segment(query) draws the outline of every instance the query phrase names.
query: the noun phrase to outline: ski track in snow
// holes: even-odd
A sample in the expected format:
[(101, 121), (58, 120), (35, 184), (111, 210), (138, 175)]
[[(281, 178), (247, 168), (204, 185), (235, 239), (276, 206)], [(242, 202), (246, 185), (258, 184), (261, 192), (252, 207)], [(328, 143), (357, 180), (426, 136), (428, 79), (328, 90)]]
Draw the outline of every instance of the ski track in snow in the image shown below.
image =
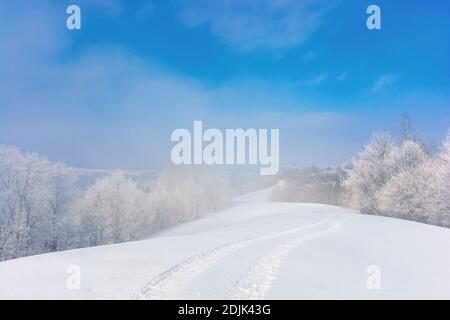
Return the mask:
[(268, 240), (274, 238), (306, 231), (319, 227), (329, 222), (329, 218), (307, 226), (291, 229), (265, 236), (256, 237), (242, 240), (226, 244), (201, 253), (193, 256), (176, 265), (157, 276), (145, 285), (140, 291), (135, 298), (138, 299), (181, 299), (180, 294), (186, 286), (194, 277), (215, 264), (222, 258), (238, 250), (258, 242)]
[(349, 219), (344, 219), (335, 223), (327, 228), (316, 231), (312, 231), (298, 238), (286, 242), (275, 247), (257, 260), (253, 266), (239, 278), (229, 291), (227, 299), (242, 300), (253, 300), (264, 299), (266, 295), (272, 287), (273, 282), (276, 278), (281, 265), (284, 259), (296, 248), (306, 242), (314, 239), (322, 237), (337, 231), (341, 228), (342, 223)]

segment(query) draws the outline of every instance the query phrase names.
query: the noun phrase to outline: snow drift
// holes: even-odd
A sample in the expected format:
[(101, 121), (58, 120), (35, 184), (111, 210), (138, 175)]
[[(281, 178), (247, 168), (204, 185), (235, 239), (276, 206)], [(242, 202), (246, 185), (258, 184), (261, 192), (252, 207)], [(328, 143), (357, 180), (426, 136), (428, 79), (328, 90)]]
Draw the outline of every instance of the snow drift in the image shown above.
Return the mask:
[[(273, 203), (266, 201), (270, 190), (265, 190), (234, 199), (231, 207), (217, 214), (173, 228), (146, 240), (33, 256), (0, 263), (0, 298), (5, 299), (191, 299), (381, 299), (450, 299), (450, 230), (443, 228), (391, 218), (362, 215), (354, 211), (333, 206), (313, 204)], [(81, 287), (75, 291), (67, 288), (69, 266), (79, 266)], [(372, 265), (378, 267), (380, 287), (374, 289), (367, 285)]]

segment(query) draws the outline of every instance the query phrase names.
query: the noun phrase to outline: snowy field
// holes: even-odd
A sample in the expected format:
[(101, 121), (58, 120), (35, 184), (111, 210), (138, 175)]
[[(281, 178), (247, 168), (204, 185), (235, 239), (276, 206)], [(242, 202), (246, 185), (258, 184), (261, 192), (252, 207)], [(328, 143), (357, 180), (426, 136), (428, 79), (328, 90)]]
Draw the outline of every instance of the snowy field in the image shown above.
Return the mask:
[[(258, 299), (383, 299), (450, 298), (450, 230), (423, 224), (390, 218), (362, 215), (347, 209), (327, 205), (288, 203), (272, 203), (267, 201), (268, 189), (235, 199), (229, 209), (202, 219), (163, 232), (148, 240), (47, 254), (13, 260), (0, 263), (0, 299), (7, 299)], [(80, 266), (80, 289), (67, 289), (68, 266)], [(376, 265), (380, 272), (380, 288), (370, 290), (367, 285), (368, 267)]]

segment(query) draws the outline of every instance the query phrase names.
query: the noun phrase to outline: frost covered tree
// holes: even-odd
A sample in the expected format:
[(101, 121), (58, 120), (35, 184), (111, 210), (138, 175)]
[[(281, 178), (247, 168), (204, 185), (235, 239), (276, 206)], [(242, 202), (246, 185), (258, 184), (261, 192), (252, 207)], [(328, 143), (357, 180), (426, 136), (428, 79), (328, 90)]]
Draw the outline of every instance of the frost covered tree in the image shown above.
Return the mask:
[[(78, 189), (77, 183), (79, 178), (74, 169), (68, 168), (62, 163), (53, 163), (33, 153), (22, 152), (16, 147), (0, 145), (0, 261), (29, 255), (80, 247), (97, 245), (141, 239), (160, 228), (197, 218), (208, 212), (215, 211), (224, 206), (228, 195), (226, 179), (220, 174), (195, 168), (182, 168), (164, 173), (155, 181), (144, 188), (120, 170), (98, 179), (83, 191)], [(158, 223), (154, 222), (157, 215)]]
[(344, 174), (344, 170), (340, 168), (323, 168), (312, 167), (301, 169), (292, 169), (285, 172), (280, 175), (281, 180), (273, 189), (271, 193), (271, 201), (313, 203), (319, 203), (337, 205), (341, 203), (341, 182)]
[(411, 118), (409, 114), (408, 113), (404, 113), (402, 116), (401, 126), (402, 136), (402, 142), (412, 140), (412, 129)]
[(61, 229), (61, 220), (66, 212), (68, 204), (71, 199), (71, 194), (75, 188), (76, 177), (61, 163), (53, 163), (33, 153), (23, 153), (18, 148), (9, 146), (0, 146), (0, 259), (9, 259), (34, 254), (58, 250), (58, 243), (64, 235)]
[(39, 252), (43, 244), (33, 241), (32, 237), (38, 237), (42, 235), (36, 233), (40, 217), (45, 214), (45, 207), (48, 196), (48, 191), (46, 187), (49, 181), (48, 170), (50, 163), (46, 160), (39, 157), (35, 154), (29, 153), (21, 153), (19, 149), (15, 147), (5, 146), (0, 146), (0, 255), (1, 259), (7, 259), (19, 257)]
[(391, 160), (394, 165), (395, 172), (397, 172), (415, 168), (427, 161), (428, 157), (427, 153), (422, 144), (416, 141), (409, 140), (405, 141), (398, 147), (393, 148), (393, 152), (391, 154), (392, 160)]
[(392, 215), (410, 219), (411, 220), (423, 222), (431, 222), (437, 218), (440, 213), (444, 210), (442, 199), (442, 193), (444, 190), (442, 183), (443, 182), (440, 169), (441, 165), (432, 159), (414, 167), (403, 169), (391, 178), (384, 188), (377, 194), (379, 207), (382, 210)]
[(62, 163), (56, 163), (51, 165), (48, 171), (49, 178), (48, 189), (48, 196), (47, 203), (48, 211), (46, 229), (48, 229), (49, 241), (48, 239), (47, 244), (49, 251), (57, 251), (61, 249), (60, 247), (65, 248), (68, 244), (68, 239), (66, 239), (67, 230), (68, 216), (70, 206), (77, 192), (76, 181), (77, 183), (77, 176), (72, 169), (68, 168)]
[(417, 221), (450, 226), (449, 216), (450, 182), (450, 163), (449, 158), (450, 138), (447, 134), (440, 155), (430, 155), (418, 140), (404, 140), (400, 146), (390, 145), (384, 137), (377, 137), (370, 143), (353, 163), (353, 167), (348, 172), (348, 176), (345, 185), (353, 201), (355, 207), (375, 213), (401, 217)]
[(139, 188), (135, 182), (129, 178), (121, 171), (117, 171), (107, 177), (101, 178), (87, 189), (84, 195), (74, 206), (73, 210), (79, 226), (80, 240), (80, 246), (88, 246), (111, 243), (115, 243), (137, 239), (143, 236), (149, 229), (154, 217), (150, 204), (148, 194)]
[(440, 158), (444, 160), (447, 163), (445, 164), (450, 164), (450, 130), (449, 130), (443, 143), (442, 150), (440, 154)]
[(439, 205), (439, 200), (438, 193), (441, 189), (438, 182), (439, 166), (435, 165), (433, 161), (429, 160), (426, 152), (421, 144), (415, 141), (404, 141), (404, 142), (391, 153), (392, 160), (394, 171), (391, 177), (381, 189), (376, 194), (378, 208), (392, 215), (399, 216), (404, 216), (413, 220), (425, 222), (431, 217), (435, 215)]
[(359, 154), (357, 159), (353, 159), (351, 168), (347, 170), (347, 178), (344, 182), (344, 186), (351, 197), (352, 205), (360, 209), (371, 212), (376, 212), (376, 205), (377, 203), (376, 194), (387, 182), (393, 174), (395, 167), (395, 163), (392, 158), (392, 155), (394, 147), (388, 135), (381, 133), (374, 133), (371, 142), (364, 147), (363, 151)]
[(225, 206), (228, 195), (228, 182), (224, 175), (216, 172), (198, 167), (187, 167), (181, 167), (173, 168), (164, 172), (157, 180), (155, 189), (153, 194), (155, 206), (158, 213), (158, 228), (162, 228), (198, 218), (209, 212), (217, 211)]
[(439, 218), (440, 223), (445, 226), (450, 227), (450, 130), (449, 130), (445, 139), (442, 146), (442, 149), (439, 155), (439, 159), (441, 166), (441, 173), (443, 189), (442, 196), (442, 200), (444, 209)]

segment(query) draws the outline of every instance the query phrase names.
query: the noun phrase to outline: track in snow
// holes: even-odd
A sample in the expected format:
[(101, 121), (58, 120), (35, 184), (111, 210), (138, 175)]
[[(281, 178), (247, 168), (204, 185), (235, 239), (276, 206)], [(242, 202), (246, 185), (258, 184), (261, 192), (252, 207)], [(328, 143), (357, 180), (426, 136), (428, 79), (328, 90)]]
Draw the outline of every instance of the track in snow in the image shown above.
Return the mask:
[(145, 285), (140, 291), (136, 297), (138, 299), (181, 299), (180, 294), (189, 282), (200, 273), (217, 263), (220, 259), (238, 250), (256, 243), (262, 241), (271, 239), (300, 232), (304, 232), (322, 226), (330, 221), (326, 219), (307, 226), (287, 230), (269, 235), (246, 239), (226, 244), (201, 253), (193, 256), (176, 265), (157, 276)]
[(300, 237), (286, 242), (273, 248), (262, 257), (256, 261), (256, 263), (245, 273), (237, 281), (229, 291), (227, 299), (246, 300), (255, 300), (265, 298), (277, 276), (280, 267), (283, 261), (293, 250), (307, 241), (325, 236), (334, 232), (340, 229), (342, 224), (346, 219), (333, 223), (330, 227), (316, 231), (311, 231)]

